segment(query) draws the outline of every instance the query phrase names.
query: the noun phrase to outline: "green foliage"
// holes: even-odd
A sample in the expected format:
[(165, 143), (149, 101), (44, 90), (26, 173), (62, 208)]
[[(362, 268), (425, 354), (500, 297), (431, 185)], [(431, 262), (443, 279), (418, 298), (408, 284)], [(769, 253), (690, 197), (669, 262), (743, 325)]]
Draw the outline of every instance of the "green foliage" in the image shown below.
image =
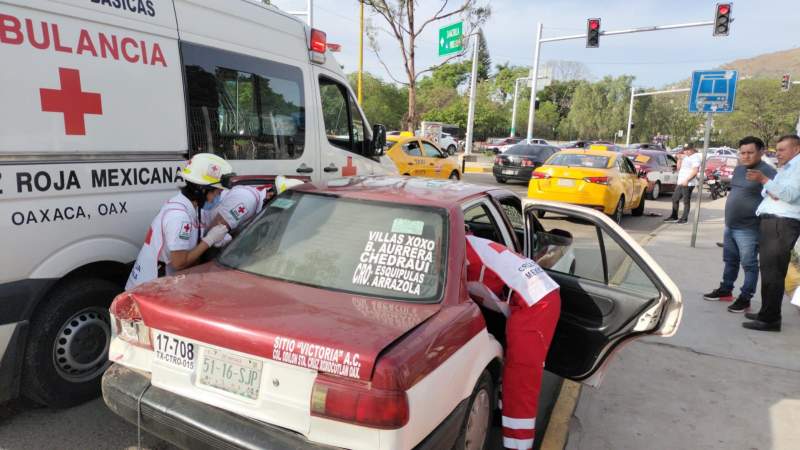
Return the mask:
[(613, 139), (614, 134), (620, 129), (625, 129), (627, 122), (627, 109), (630, 96), (630, 86), (633, 80), (632, 76), (621, 76), (616, 78), (606, 77), (595, 83), (583, 83), (578, 85), (572, 98), (572, 105), (563, 125), (559, 127), (559, 137), (566, 139), (586, 138), (593, 139)]
[[(402, 129), (403, 117), (407, 109), (407, 93), (405, 89), (384, 81), (368, 73), (364, 73), (362, 79), (363, 83), (362, 102), (361, 106), (371, 124), (383, 124), (390, 130), (397, 130)], [(352, 88), (356, 91), (357, 81), (357, 73), (350, 73), (348, 78)]]
[[(492, 65), (485, 37), (481, 30), (478, 34), (478, 56), (477, 79), (480, 81), (489, 79), (489, 73)], [(471, 64), (470, 66), (470, 72), (471, 70)]]
[(715, 115), (715, 141), (735, 147), (739, 139), (748, 135), (753, 135), (762, 139), (768, 147), (775, 144), (776, 138), (784, 134), (794, 133), (800, 110), (800, 89), (795, 88), (787, 92), (782, 92), (780, 88), (780, 81), (776, 79), (745, 79), (738, 82), (734, 111), (730, 114), (721, 114)]

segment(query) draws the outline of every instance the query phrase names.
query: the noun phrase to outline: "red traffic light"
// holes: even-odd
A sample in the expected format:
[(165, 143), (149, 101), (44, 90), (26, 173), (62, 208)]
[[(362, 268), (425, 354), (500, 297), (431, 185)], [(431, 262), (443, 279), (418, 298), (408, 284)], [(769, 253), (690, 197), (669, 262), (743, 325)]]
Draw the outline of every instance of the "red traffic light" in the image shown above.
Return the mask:
[(591, 19), (593, 20), (589, 20), (589, 28), (593, 30), (597, 30), (599, 28), (600, 24), (599, 20), (597, 20)]
[(718, 10), (719, 14), (724, 15), (728, 14), (730, 11), (730, 5), (728, 4), (721, 4), (718, 6)]

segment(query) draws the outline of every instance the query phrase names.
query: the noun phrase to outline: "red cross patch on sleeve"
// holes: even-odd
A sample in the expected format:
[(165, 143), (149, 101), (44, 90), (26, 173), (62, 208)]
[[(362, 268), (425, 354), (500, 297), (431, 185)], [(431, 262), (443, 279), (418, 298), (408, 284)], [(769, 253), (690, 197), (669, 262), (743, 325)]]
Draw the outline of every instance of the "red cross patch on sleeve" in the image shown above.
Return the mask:
[(188, 222), (182, 222), (181, 225), (178, 236), (181, 239), (185, 240), (189, 240), (191, 236), (191, 230), (192, 228), (190, 223)]

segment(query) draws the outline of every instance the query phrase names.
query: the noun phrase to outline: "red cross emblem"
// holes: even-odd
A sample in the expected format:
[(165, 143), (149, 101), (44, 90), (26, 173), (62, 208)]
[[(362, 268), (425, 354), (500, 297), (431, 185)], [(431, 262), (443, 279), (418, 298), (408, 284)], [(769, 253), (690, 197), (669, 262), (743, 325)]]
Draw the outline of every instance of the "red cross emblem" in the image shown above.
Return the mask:
[(187, 233), (189, 232), (191, 228), (189, 224), (185, 224), (183, 227), (184, 231)]
[(239, 206), (238, 209), (238, 210), (240, 214), (244, 214), (246, 211), (246, 210), (243, 206)]
[(342, 168), (341, 172), (343, 177), (355, 176), (357, 173), (357, 167), (352, 164), (352, 157), (348, 155), (347, 160), (347, 165)]
[(82, 91), (79, 71), (75, 69), (59, 68), (61, 90), (40, 88), (41, 111), (62, 113), (64, 117), (65, 134), (70, 135), (86, 135), (84, 114), (93, 114), (102, 115), (101, 94)]

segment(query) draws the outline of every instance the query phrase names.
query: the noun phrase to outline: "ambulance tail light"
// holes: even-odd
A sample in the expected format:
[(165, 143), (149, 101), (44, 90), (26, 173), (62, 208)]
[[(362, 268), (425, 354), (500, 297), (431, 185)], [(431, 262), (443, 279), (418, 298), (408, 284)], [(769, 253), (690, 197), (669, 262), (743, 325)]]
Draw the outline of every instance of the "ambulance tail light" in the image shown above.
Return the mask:
[(113, 330), (114, 335), (131, 344), (144, 348), (153, 349), (150, 327), (146, 326), (143, 321), (139, 308), (135, 301), (134, 296), (126, 292), (117, 296), (110, 306), (110, 313), (112, 318)]
[(409, 407), (407, 395), (404, 391), (385, 390), (376, 388), (367, 383), (345, 380), (332, 376), (319, 374), (313, 387), (311, 398), (311, 415), (378, 429), (395, 429), (403, 427), (409, 421)]
[(327, 46), (326, 32), (316, 29), (311, 29), (309, 43), (309, 54), (311, 61), (315, 63), (324, 64), (326, 60), (325, 54)]

